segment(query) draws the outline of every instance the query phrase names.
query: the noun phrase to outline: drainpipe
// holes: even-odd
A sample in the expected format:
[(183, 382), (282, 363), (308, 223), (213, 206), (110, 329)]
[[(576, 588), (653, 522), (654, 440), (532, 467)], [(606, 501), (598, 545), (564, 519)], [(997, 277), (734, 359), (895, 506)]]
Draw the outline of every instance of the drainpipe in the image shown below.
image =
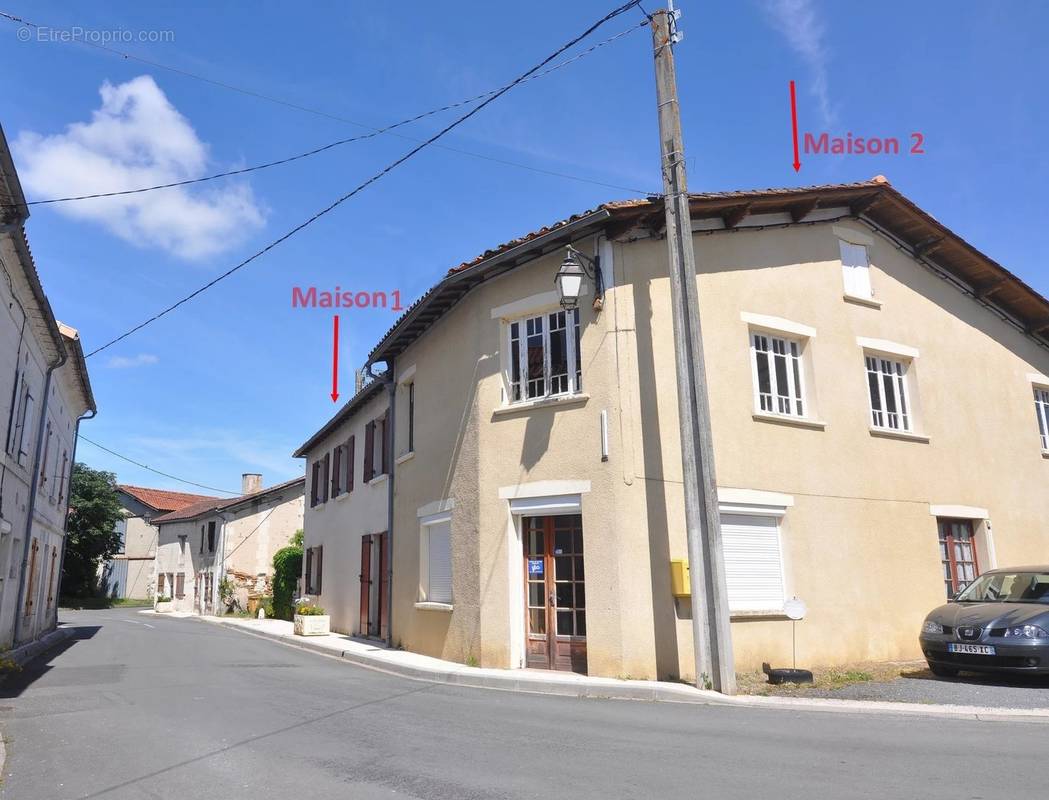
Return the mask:
[(369, 377), (387, 384), (389, 411), (387, 417), (389, 423), (384, 433), (388, 440), (386, 448), (390, 461), (387, 465), (387, 512), (388, 516), (387, 535), (388, 558), (386, 611), (388, 635), (386, 641), (387, 646), (392, 648), (394, 643), (392, 622), (393, 610), (393, 589), (394, 497), (395, 470), (396, 458), (394, 451), (396, 410), (395, 406), (396, 382), (394, 375), (395, 364), (393, 357), (386, 360), (386, 377), (376, 375), (372, 370), (372, 363), (368, 362), (365, 367)]
[(70, 465), (70, 470), (64, 495), (66, 499), (66, 510), (63, 527), (63, 546), (59, 560), (58, 569), (58, 575), (59, 585), (54, 608), (54, 625), (57, 626), (58, 599), (61, 595), (61, 587), (66, 551), (66, 544), (68, 540), (68, 512), (70, 501), (73, 470), (75, 469), (78, 444), (79, 427), (82, 421), (94, 418), (97, 414), (97, 409), (90, 409), (89, 412), (79, 417), (76, 422)]
[(38, 490), (40, 461), (44, 444), (44, 439), (53, 373), (65, 363), (67, 358), (64, 342), (60, 342), (61, 348), (58, 360), (47, 368), (34, 458), (32, 464), (31, 482), (24, 545), (16, 611), (14, 638), (16, 644), (20, 642), (25, 600), (24, 593), (32, 539), (32, 531)]

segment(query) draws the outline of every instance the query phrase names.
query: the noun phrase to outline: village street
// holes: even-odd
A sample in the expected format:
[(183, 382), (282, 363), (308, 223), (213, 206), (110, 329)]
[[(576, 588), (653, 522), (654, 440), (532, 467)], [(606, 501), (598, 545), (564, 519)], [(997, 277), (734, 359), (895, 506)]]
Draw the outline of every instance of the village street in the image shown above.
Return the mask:
[[(576, 699), (447, 687), (395, 677), (191, 619), (169, 619), (127, 610), (63, 612), (62, 621), (79, 627), (78, 635), (3, 683), (0, 716), (7, 752), (4, 800), (76, 798), (207, 798), (288, 797), (345, 798), (706, 797), (963, 798), (1024, 793), (1038, 782), (1037, 768), (1049, 740), (1049, 726), (1033, 723), (979, 722)], [(981, 767), (975, 768), (968, 744), (979, 742)]]

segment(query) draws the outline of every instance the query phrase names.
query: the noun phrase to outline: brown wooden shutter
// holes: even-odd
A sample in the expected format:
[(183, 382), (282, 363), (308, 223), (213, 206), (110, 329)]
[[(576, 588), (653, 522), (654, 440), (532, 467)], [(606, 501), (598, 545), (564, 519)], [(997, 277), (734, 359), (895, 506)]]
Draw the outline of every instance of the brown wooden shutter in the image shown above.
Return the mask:
[(316, 547), (317, 558), (316, 573), (316, 594), (322, 594), (323, 566), (323, 545)]
[(164, 595), (165, 585), (165, 573), (159, 573), (157, 583), (157, 594), (158, 598)]
[(305, 579), (305, 593), (312, 593), (312, 572), (313, 548), (306, 548)]
[(336, 446), (333, 451), (333, 459), (330, 483), (331, 489), (331, 497), (337, 497), (340, 493), (341, 470), (342, 466), (342, 446)]
[(185, 577), (184, 573), (177, 573), (175, 581), (175, 596), (180, 599), (184, 597), (184, 587)]
[(321, 502), (326, 502), (329, 497), (330, 456), (330, 453), (326, 453), (322, 461), (322, 475), (321, 488), (323, 493), (321, 497)]
[(347, 451), (347, 463), (346, 467), (347, 473), (347, 492), (352, 491), (354, 487), (355, 457), (355, 436), (351, 435), (346, 445)]
[(374, 437), (375, 427), (374, 422), (369, 421), (365, 427), (365, 442), (364, 465), (363, 479), (366, 483), (374, 477)]
[(382, 453), (381, 474), (389, 474), (390, 428), (390, 412), (388, 408), (383, 417), (383, 428)]
[(360, 581), (360, 601), (359, 634), (367, 637), (370, 633), (369, 629), (370, 613), (371, 558), (372, 536), (364, 535), (361, 541), (361, 572), (359, 577)]

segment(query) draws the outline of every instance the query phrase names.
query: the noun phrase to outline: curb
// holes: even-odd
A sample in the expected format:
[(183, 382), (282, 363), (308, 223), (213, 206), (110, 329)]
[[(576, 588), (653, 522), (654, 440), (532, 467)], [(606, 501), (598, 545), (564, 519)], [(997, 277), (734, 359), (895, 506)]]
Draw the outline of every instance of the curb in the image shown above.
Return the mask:
[(7, 654), (10, 658), (22, 666), (44, 652), (54, 647), (66, 639), (71, 638), (75, 633), (76, 627), (65, 626), (57, 628), (46, 634), (41, 638), (12, 650)]
[(298, 637), (255, 630), (219, 619), (194, 617), (200, 621), (348, 662), (361, 667), (413, 680), (443, 685), (593, 699), (635, 700), (785, 711), (799, 711), (955, 719), (988, 722), (1023, 722), (1049, 725), (1049, 709), (1023, 709), (869, 701), (782, 697), (742, 696), (727, 696), (686, 685), (654, 681), (627, 681), (605, 678), (563, 680), (522, 677), (516, 670), (494, 671), (463, 666), (441, 669), (394, 663), (358, 652), (334, 650)]

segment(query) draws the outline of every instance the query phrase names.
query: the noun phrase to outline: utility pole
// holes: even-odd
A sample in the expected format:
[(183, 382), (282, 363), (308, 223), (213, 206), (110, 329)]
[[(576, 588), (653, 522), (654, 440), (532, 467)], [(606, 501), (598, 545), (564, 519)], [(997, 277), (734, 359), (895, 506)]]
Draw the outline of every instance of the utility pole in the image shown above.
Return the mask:
[(736, 687), (713, 451), (694, 252), (673, 51), (672, 46), (680, 37), (675, 27), (679, 11), (656, 11), (651, 18), (653, 40), (671, 295), (689, 564), (696, 679), (697, 686), (735, 695)]

